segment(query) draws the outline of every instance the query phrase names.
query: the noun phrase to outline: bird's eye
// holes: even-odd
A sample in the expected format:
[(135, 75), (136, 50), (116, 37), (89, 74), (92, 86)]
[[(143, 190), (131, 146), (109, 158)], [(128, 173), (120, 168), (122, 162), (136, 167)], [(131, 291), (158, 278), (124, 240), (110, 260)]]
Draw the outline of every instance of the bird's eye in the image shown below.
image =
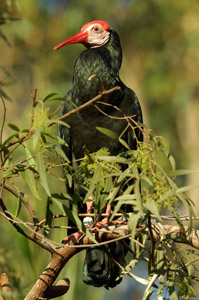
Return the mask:
[(100, 30), (99, 26), (95, 25), (93, 28), (93, 31), (97, 32), (101, 31)]

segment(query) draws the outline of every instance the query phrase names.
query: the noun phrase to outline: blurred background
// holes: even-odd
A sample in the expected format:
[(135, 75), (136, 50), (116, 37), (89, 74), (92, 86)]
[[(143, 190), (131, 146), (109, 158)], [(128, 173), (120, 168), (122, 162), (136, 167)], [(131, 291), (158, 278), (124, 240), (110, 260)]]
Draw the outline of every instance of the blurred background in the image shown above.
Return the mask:
[[(24, 128), (29, 123), (32, 101), (31, 94), (38, 88), (38, 100), (44, 98), (48, 93), (57, 92), (61, 98), (71, 87), (74, 62), (83, 49), (82, 45), (71, 45), (54, 52), (53, 47), (80, 30), (83, 25), (91, 20), (100, 19), (107, 21), (118, 33), (120, 37), (123, 51), (123, 64), (120, 72), (120, 76), (124, 83), (135, 91), (140, 101), (143, 111), (145, 125), (154, 130), (156, 134), (164, 136), (170, 145), (170, 149), (177, 162), (177, 169), (199, 169), (199, 16), (199, 2), (195, 0), (138, 0), (102, 0), (98, 1), (80, 0), (69, 1), (65, 0), (0, 0), (0, 92), (6, 101), (7, 113), (6, 122), (11, 122)], [(8, 272), (15, 286), (16, 297), (22, 299), (48, 262), (49, 258), (45, 251), (27, 241), (16, 233), (7, 222), (1, 218), (2, 226), (5, 230), (0, 242), (0, 271)], [(86, 286), (81, 282), (81, 272), (83, 251), (68, 263), (66, 268), (62, 272), (60, 278), (69, 277), (72, 285), (66, 296), (59, 299), (87, 299), (91, 296), (93, 300), (104, 299), (141, 299), (143, 288), (136, 281), (126, 277), (118, 287), (110, 291)], [(199, 174), (194, 174), (182, 178), (182, 184), (199, 184)], [(198, 190), (193, 190), (189, 195), (196, 204), (195, 209), (198, 216), (199, 201)], [(145, 263), (134, 271), (136, 275), (144, 276), (147, 271)], [(59, 232), (56, 239), (61, 240), (64, 234)], [(5, 138), (10, 132), (7, 126), (4, 133)], [(54, 103), (51, 108), (55, 109), (58, 104)], [(4, 111), (0, 103), (0, 112)]]

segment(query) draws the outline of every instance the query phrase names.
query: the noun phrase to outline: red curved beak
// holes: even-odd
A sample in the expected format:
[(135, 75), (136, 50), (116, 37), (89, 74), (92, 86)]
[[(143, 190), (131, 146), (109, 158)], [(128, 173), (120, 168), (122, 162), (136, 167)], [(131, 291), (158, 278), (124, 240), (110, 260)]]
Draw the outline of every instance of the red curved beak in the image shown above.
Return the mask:
[(88, 40), (88, 32), (84, 30), (85, 31), (80, 31), (80, 32), (76, 34), (64, 41), (54, 47), (54, 50), (56, 50), (66, 45), (77, 43), (86, 43)]

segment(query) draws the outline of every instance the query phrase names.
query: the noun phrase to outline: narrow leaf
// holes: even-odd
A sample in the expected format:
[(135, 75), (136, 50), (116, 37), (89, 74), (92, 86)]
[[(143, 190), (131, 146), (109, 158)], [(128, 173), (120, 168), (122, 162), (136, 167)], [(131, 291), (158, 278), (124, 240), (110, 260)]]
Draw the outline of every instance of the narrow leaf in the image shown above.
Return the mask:
[(43, 158), (40, 152), (37, 157), (38, 172), (39, 172), (40, 177), (40, 181), (44, 189), (49, 197), (51, 197), (51, 195), (49, 187), (46, 173), (46, 169), (44, 163)]
[(101, 176), (101, 167), (99, 163), (98, 163), (95, 171), (91, 181), (89, 189), (85, 197), (84, 201), (85, 203), (88, 199), (88, 197), (92, 195), (96, 187), (97, 182), (100, 180)]
[(14, 124), (10, 123), (6, 124), (13, 130), (18, 132), (21, 130)]
[(36, 184), (34, 176), (32, 171), (28, 169), (26, 171), (25, 169), (25, 174), (26, 180), (31, 191), (35, 198), (39, 199), (40, 201), (41, 199), (38, 193)]
[(116, 139), (118, 140), (119, 138), (117, 134), (110, 130), (106, 128), (98, 127), (96, 127), (96, 129), (105, 135), (111, 138)]
[(33, 156), (30, 151), (26, 143), (24, 143), (25, 149), (26, 159), (28, 160), (28, 164), (33, 168), (36, 170), (37, 170), (37, 165), (35, 159), (34, 160)]
[(159, 213), (159, 210), (157, 204), (154, 200), (149, 200), (151, 201), (148, 201), (145, 203), (144, 204), (145, 207), (153, 214), (157, 216), (160, 222), (162, 221), (161, 217)]
[(33, 146), (34, 150), (37, 145), (39, 139), (41, 135), (42, 129), (43, 131), (43, 126), (42, 126), (38, 128), (35, 132), (33, 136)]
[(199, 173), (199, 170), (189, 170), (184, 169), (180, 170), (173, 170), (168, 172), (167, 175), (170, 176), (178, 176), (192, 174)]
[(126, 149), (130, 150), (130, 148), (126, 141), (120, 138), (119, 137), (119, 141)]
[(189, 186), (185, 186), (177, 189), (176, 192), (177, 193), (183, 193), (194, 189), (198, 189), (199, 187), (199, 185), (187, 185)]
[(58, 93), (54, 93), (56, 92), (52, 93), (51, 93), (46, 96), (43, 100), (43, 102), (45, 102), (56, 95), (58, 95)]

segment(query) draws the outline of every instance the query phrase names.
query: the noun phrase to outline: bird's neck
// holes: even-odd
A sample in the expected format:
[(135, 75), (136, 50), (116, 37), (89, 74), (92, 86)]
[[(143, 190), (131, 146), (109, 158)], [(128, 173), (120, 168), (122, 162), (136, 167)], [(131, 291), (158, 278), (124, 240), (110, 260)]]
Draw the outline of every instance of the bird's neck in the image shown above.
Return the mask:
[[(121, 66), (122, 58), (122, 52), (119, 38), (116, 32), (112, 30), (110, 33), (110, 38), (108, 43), (101, 47), (95, 48), (89, 48), (81, 53), (77, 60), (75, 64), (74, 70), (73, 81), (73, 100), (77, 99), (78, 104), (83, 103), (91, 99), (97, 95), (101, 92), (103, 88), (107, 90), (113, 87), (121, 84), (121, 82), (118, 73)], [(114, 98), (118, 99), (118, 95)]]

